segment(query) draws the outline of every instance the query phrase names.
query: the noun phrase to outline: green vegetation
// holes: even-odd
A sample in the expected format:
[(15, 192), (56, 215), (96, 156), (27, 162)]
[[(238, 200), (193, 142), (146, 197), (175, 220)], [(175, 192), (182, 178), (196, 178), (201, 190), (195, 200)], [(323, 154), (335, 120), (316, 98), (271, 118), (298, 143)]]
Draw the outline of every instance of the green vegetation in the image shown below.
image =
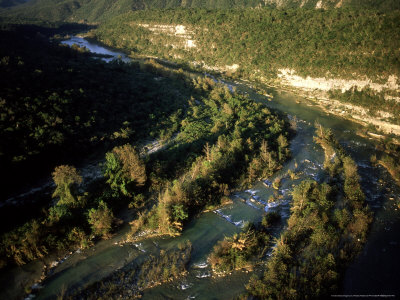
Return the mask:
[(400, 183), (400, 166), (398, 158), (398, 156), (393, 157), (389, 155), (383, 155), (382, 158), (377, 161), (377, 163), (381, 165), (388, 170), (388, 171), (395, 180), (399, 183)]
[(192, 249), (192, 244), (188, 241), (184, 244), (180, 244), (176, 250), (168, 251), (160, 250), (159, 256), (151, 256), (144, 262), (142, 266), (142, 270), (138, 277), (138, 283), (139, 287), (143, 289), (160, 284), (164, 282), (173, 280), (186, 274), (187, 270), (186, 267), (190, 260), (190, 256)]
[[(400, 46), (400, 3), (394, 0), (378, 1), (359, 1), (355, 0), (341, 1), (319, 1), (315, 0), (303, 1), (234, 1), (160, 1), (154, 0), (146, 3), (125, 0), (113, 1), (96, 0), (60, 1), (41, 0), (29, 5), (23, 5), (3, 14), (7, 18), (12, 17), (13, 22), (19, 22), (23, 19), (36, 23), (35, 16), (40, 19), (55, 22), (65, 21), (74, 22), (100, 22), (100, 27), (90, 34), (105, 44), (125, 50), (133, 56), (155, 56), (177, 62), (187, 66), (192, 63), (191, 67), (211, 67), (232, 77), (238, 77), (275, 84), (280, 69), (292, 69), (301, 76), (354, 79), (365, 79), (366, 76), (375, 82), (383, 83), (387, 81), (390, 75), (396, 75), (400, 79), (400, 59), (398, 50)], [(398, 124), (400, 108), (395, 100), (385, 99), (387, 95), (398, 96), (398, 92), (387, 90), (380, 92), (367, 88), (359, 92), (355, 88), (344, 93), (339, 90), (330, 90), (330, 96), (343, 102), (364, 106), (375, 117), (379, 116), (379, 111), (388, 112), (392, 114), (387, 121)], [(186, 26), (187, 33), (174, 34), (176, 24)], [(316, 7), (318, 2), (323, 9), (308, 9)], [(339, 4), (341, 8), (330, 9)], [(238, 65), (238, 69), (228, 67)], [(259, 9), (245, 9), (250, 7)], [(388, 110), (389, 105), (393, 110)]]
[(324, 168), (329, 172), (332, 177), (335, 177), (340, 172), (340, 168), (342, 164), (342, 159), (346, 154), (344, 150), (334, 136), (331, 130), (323, 128), (320, 124), (316, 123), (314, 124), (317, 129), (317, 134), (314, 138), (314, 141), (320, 145), (323, 148), (325, 156), (324, 163)]
[(139, 157), (139, 155), (136, 150), (128, 144), (127, 145), (116, 147), (110, 152), (106, 153), (106, 162), (104, 166), (104, 175), (113, 190), (119, 191), (126, 196), (130, 195), (130, 191), (136, 187), (144, 186), (147, 178), (144, 162)]
[[(294, 69), (301, 76), (354, 78), (366, 76), (377, 81), (385, 80), (392, 74), (399, 76), (399, 56), (400, 36), (399, 11), (380, 13), (370, 10), (281, 10), (266, 9), (252, 10), (197, 10), (149, 10), (130, 12), (102, 23), (95, 32), (96, 38), (109, 45), (130, 51), (134, 54), (153, 55), (171, 60), (180, 60), (184, 62), (194, 61), (212, 66), (221, 66), (237, 64), (241, 67), (233, 74), (251, 78), (275, 78), (277, 70), (283, 68)], [(174, 26), (180, 24), (187, 26), (187, 35), (196, 42), (196, 47), (185, 48), (185, 40), (165, 31), (152, 32), (150, 27), (157, 24)], [(150, 28), (143, 27), (139, 24), (149, 24)]]
[(58, 46), (56, 41), (50, 44), (44, 34), (49, 33), (48, 29), (34, 26), (9, 26), (0, 31), (0, 77), (5, 79), (0, 82), (0, 164), (8, 172), (0, 195), (4, 197), (23, 182), (46, 175), (59, 164), (77, 164), (90, 155), (100, 153), (100, 156), (115, 145), (121, 145), (133, 140), (158, 137), (161, 131), (170, 121), (169, 116), (179, 110), (192, 92), (185, 81), (168, 78), (157, 81), (154, 73), (141, 70), (138, 64), (123, 64), (117, 61), (109, 64), (89, 58), (89, 54)]
[(110, 233), (111, 231), (114, 218), (113, 212), (109, 209), (107, 205), (104, 201), (100, 200), (99, 205), (97, 209), (91, 208), (88, 212), (88, 223), (91, 225), (92, 231), (95, 235), (99, 235), (105, 238), (110, 237)]
[(269, 213), (263, 217), (261, 224), (256, 225), (248, 224), (241, 233), (233, 235), (232, 237), (226, 237), (223, 241), (217, 242), (208, 258), (213, 272), (218, 273), (226, 273), (243, 268), (252, 270), (253, 266), (258, 261), (254, 258), (262, 258), (268, 246), (270, 239), (267, 228), (280, 219), (279, 213)]
[(400, 185), (400, 145), (393, 142), (390, 138), (385, 140), (378, 144), (377, 149), (381, 151), (379, 155), (373, 155), (371, 158), (371, 163), (378, 164), (384, 167), (390, 174), (396, 182)]
[(255, 254), (259, 250), (264, 248), (268, 241), (268, 234), (260, 240), (257, 240), (256, 234), (254, 230), (249, 229), (242, 232), (231, 237), (227, 237), (216, 245), (208, 259), (214, 272), (217, 273), (228, 273), (234, 270), (243, 269), (241, 268), (251, 269), (252, 265), (249, 260), (251, 256)]
[[(139, 230), (149, 229), (158, 234), (179, 235), (186, 221), (209, 205), (217, 205), (233, 188), (247, 185), (257, 179), (269, 176), (280, 167), (290, 154), (288, 148), (289, 124), (274, 112), (242, 95), (236, 93), (206, 77), (194, 77), (179, 69), (165, 67), (153, 60), (129, 64), (116, 61), (109, 64), (91, 58), (85, 50), (63, 47), (48, 42), (45, 36), (29, 31), (32, 27), (16, 26), (1, 31), (0, 35), (6, 46), (0, 50), (3, 58), (0, 71), (7, 79), (2, 90), (1, 138), (7, 142), (7, 147), (1, 147), (1, 164), (9, 167), (10, 175), (20, 176), (18, 170), (40, 177), (35, 166), (39, 165), (45, 170), (54, 167), (53, 176), (55, 187), (53, 193), (54, 203), (49, 206), (50, 199), (45, 199), (43, 207), (38, 207), (37, 216), (31, 214), (29, 220), (2, 235), (0, 253), (2, 264), (12, 263), (23, 264), (54, 251), (65, 251), (75, 247), (86, 248), (93, 243), (92, 237), (109, 238), (114, 228), (121, 223), (116, 217), (121, 209), (134, 208), (139, 217), (132, 227), (132, 235)], [(66, 161), (79, 162), (94, 151), (96, 157), (106, 157), (102, 167), (104, 177), (85, 182), (75, 167), (60, 163)], [(146, 149), (139, 153), (139, 147), (150, 138), (159, 145), (160, 150), (146, 156)], [(9, 177), (10, 182), (17, 177)]]
[[(244, 187), (258, 179), (268, 176), (281, 167), (282, 163), (288, 158), (289, 152), (287, 139), (288, 123), (284, 122), (264, 106), (253, 101), (246, 97), (230, 92), (227, 87), (219, 86), (210, 79), (203, 79), (199, 78), (193, 81), (195, 87), (201, 90), (211, 92), (196, 99), (190, 99), (185, 117), (181, 122), (179, 133), (175, 140), (175, 144), (168, 149), (168, 164), (163, 164), (166, 155), (161, 152), (155, 166), (157, 170), (152, 175), (150, 180), (156, 183), (166, 181), (165, 175), (170, 173), (175, 174), (171, 181), (167, 181), (162, 192), (158, 196), (158, 203), (146, 214), (132, 223), (131, 239), (140, 230), (162, 235), (179, 235), (185, 220), (196, 214), (208, 205), (219, 205), (223, 197), (228, 195), (232, 189), (240, 186)], [(189, 150), (190, 155), (183, 154)], [(170, 170), (166, 174), (164, 170)]]
[(23, 0), (0, 0), (0, 8), (11, 8), (3, 11), (2, 15), (13, 20), (44, 20), (48, 21), (97, 22), (102, 21), (129, 11), (156, 9), (166, 9), (181, 8), (190, 9), (197, 8), (226, 10), (231, 9), (256, 8), (268, 7), (272, 8), (287, 9), (299, 8), (306, 9), (315, 9), (318, 3), (322, 9), (332, 9), (338, 6), (345, 8), (366, 9), (375, 9), (379, 11), (389, 11), (400, 8), (399, 2), (395, 0), (308, 0), (301, 1), (297, 0), (270, 0), (266, 1), (256, 0), (216, 0), (212, 1), (196, 0), (189, 0), (185, 1), (175, 0), (168, 0), (164, 1), (158, 0), (145, 1), (135, 0), (31, 0), (25, 5), (17, 5), (26, 2)]
[[(6, 233), (1, 236), (0, 259), (0, 266), (2, 267), (11, 262), (21, 265), (38, 258), (42, 258), (48, 253), (56, 251), (62, 252), (76, 247), (84, 249), (93, 244), (93, 237), (110, 238), (113, 229), (122, 222), (114, 217), (114, 211), (118, 212), (121, 207), (125, 207), (133, 199), (136, 208), (138, 202), (143, 200), (143, 195), (140, 194), (133, 196), (137, 190), (135, 184), (141, 186), (144, 182), (140, 180), (146, 178), (145, 165), (139, 158), (135, 150), (129, 144), (115, 148), (106, 154), (107, 159), (114, 153), (117, 157), (120, 169), (113, 168), (105, 169), (105, 177), (98, 180), (86, 187), (88, 192), (84, 191), (82, 178), (75, 167), (64, 165), (56, 167), (53, 176), (55, 187), (53, 198), (57, 201), (47, 209), (43, 209), (44, 215), (27, 222), (22, 226), (16, 228)], [(116, 188), (108, 178), (112, 177), (117, 183), (126, 179), (129, 184), (123, 184), (121, 192), (118, 185)]]
[(49, 209), (46, 213), (46, 217), (39, 219), (35, 219), (26, 223), (22, 226), (18, 227), (11, 231), (6, 233), (1, 236), (1, 247), (0, 251), (1, 263), (1, 267), (4, 267), (7, 263), (12, 262), (21, 265), (38, 258), (42, 258), (51, 251), (64, 251), (68, 249), (77, 247), (83, 249), (89, 247), (92, 243), (87, 233), (84, 217), (81, 212), (81, 208), (70, 209), (65, 206), (59, 206), (57, 205)]
[(343, 94), (341, 90), (330, 90), (329, 95), (331, 98), (336, 99), (342, 102), (351, 104), (363, 107), (367, 109), (370, 115), (375, 116), (380, 116), (379, 112), (389, 112), (391, 116), (387, 118), (390, 123), (396, 124), (400, 124), (400, 103), (394, 99), (385, 99), (386, 91), (377, 92), (367, 87), (359, 91), (356, 87), (354, 87), (347, 91), (343, 92)]
[(56, 186), (56, 188), (52, 196), (59, 199), (56, 205), (77, 206), (77, 190), (76, 185), (82, 183), (82, 178), (74, 167), (65, 165), (57, 167), (53, 173), (53, 180)]
[[(91, 33), (96, 39), (108, 45), (126, 50), (132, 57), (151, 55), (177, 62), (190, 67), (204, 67), (208, 72), (210, 68), (234, 78), (238, 77), (275, 84), (281, 69), (295, 70), (295, 74), (304, 77), (312, 77), (339, 78), (355, 80), (368, 78), (377, 83), (386, 83), (391, 75), (395, 75), (395, 83), (399, 83), (400, 58), (398, 50), (400, 46), (400, 10), (393, 10), (383, 13), (376, 10), (343, 9), (323, 10), (292, 9), (282, 10), (264, 8), (255, 10), (240, 9), (230, 10), (207, 10), (203, 9), (185, 10), (145, 10), (130, 12), (107, 20)], [(378, 92), (368, 87), (360, 91), (355, 87), (343, 93), (339, 90), (329, 90), (329, 98), (364, 107), (374, 117), (383, 117), (391, 123), (399, 124), (400, 106), (396, 99), (398, 91), (388, 89)], [(184, 34), (175, 34), (175, 25), (184, 25), (186, 30)]]
[(294, 188), (291, 215), (288, 221), (288, 228), (281, 236), (271, 258), (267, 263), (267, 267), (263, 277), (259, 279), (254, 275), (247, 286), (248, 292), (252, 295), (264, 299), (296, 299), (328, 297), (338, 289), (340, 273), (346, 265), (358, 254), (366, 240), (367, 231), (372, 219), (371, 213), (364, 203), (365, 197), (360, 187), (356, 164), (342, 149), (336, 148), (338, 144), (330, 131), (318, 126), (316, 140), (327, 152), (335, 151), (338, 162), (334, 172), (332, 173), (330, 154), (326, 156), (325, 164), (332, 175), (327, 183), (320, 183), (310, 180), (304, 181)]
[(141, 292), (145, 289), (167, 282), (171, 281), (186, 275), (187, 271), (187, 266), (191, 257), (192, 245), (188, 240), (186, 243), (178, 245), (178, 249), (174, 249), (166, 251), (161, 249), (157, 256), (151, 255), (138, 264), (139, 259), (129, 264), (122, 269), (115, 272), (106, 278), (87, 287), (82, 290), (69, 293), (62, 299), (114, 299), (121, 298), (125, 299), (140, 298)]
[[(29, 178), (44, 176), (48, 170), (65, 161), (81, 161), (92, 152), (102, 153), (113, 145), (146, 138), (159, 136), (161, 127), (165, 127), (165, 122), (169, 122), (169, 114), (180, 107), (190, 91), (185, 82), (164, 77), (162, 82), (154, 80), (155, 73), (143, 72), (137, 64), (128, 65), (117, 62), (108, 64), (92, 59), (85, 53), (50, 43), (44, 35), (37, 32), (43, 28), (28, 26), (7, 26), (0, 33), (1, 45), (1, 76), (7, 80), (1, 81), (1, 111), (0, 134), (2, 141), (0, 159), (1, 167), (7, 169), (8, 178), (4, 180), (3, 195)], [(55, 205), (48, 206), (51, 199), (44, 197), (42, 204), (30, 212), (28, 221), (22, 219), (23, 225), (17, 227), (11, 219), (4, 220), (6, 226), (15, 228), (2, 235), (0, 253), (2, 266), (9, 262), (23, 264), (57, 250), (62, 251), (76, 247), (86, 248), (91, 245), (90, 235), (108, 237), (115, 222), (114, 212), (131, 201), (130, 194), (115, 194), (114, 189), (124, 189), (132, 193), (143, 184), (146, 177), (144, 165), (132, 147), (127, 145), (115, 148), (107, 154), (107, 158), (113, 158), (114, 165), (106, 165), (105, 172), (111, 187), (100, 179), (88, 186), (83, 180), (76, 168), (69, 165), (62, 165), (55, 168), (53, 175), (55, 186), (53, 196)]]
[[(0, 165), (8, 172), (1, 193), (7, 197), (30, 177), (40, 178), (51, 173), (55, 184), (52, 197), (46, 195), (33, 214), (12, 229), (4, 228), (0, 240), (0, 269), (9, 264), (21, 265), (55, 252), (64, 253), (73, 249), (90, 247), (96, 239), (108, 239), (120, 223), (121, 210), (131, 209), (134, 217), (127, 241), (133, 241), (147, 236), (180, 235), (189, 220), (206, 209), (220, 205), (234, 189), (247, 187), (257, 180), (271, 177), (289, 157), (289, 123), (280, 115), (209, 77), (197, 76), (181, 70), (190, 68), (188, 61), (201, 66), (217, 66), (228, 76), (273, 81), (281, 68), (295, 69), (298, 75), (352, 78), (367, 75), (375, 81), (384, 82), (391, 74), (400, 77), (400, 12), (389, 8), (400, 8), (396, 1), (380, 1), (379, 8), (385, 11), (351, 9), (359, 6), (357, 0), (344, 2), (350, 9), (315, 10), (295, 9), (299, 1), (267, 1), (271, 7), (278, 6), (287, 10), (241, 8), (259, 6), (260, 0), (165, 1), (39, 0), (21, 5), (16, 1), (0, 1), (1, 7), (18, 5), (15, 9), (1, 10), (0, 16), (19, 22), (57, 21), (103, 22), (88, 35), (110, 46), (123, 49), (135, 57), (151, 55), (161, 58), (126, 64), (117, 60), (108, 64), (96, 59), (83, 47), (59, 47), (58, 40), (61, 28), (1, 25), (0, 36), (0, 85)], [(318, 126), (315, 140), (325, 151), (326, 182), (304, 181), (295, 188), (288, 228), (278, 240), (262, 278), (253, 277), (247, 286), (249, 294), (256, 297), (285, 299), (318, 298), (330, 295), (336, 290), (342, 269), (361, 251), (372, 217), (366, 204), (355, 162), (348, 156), (330, 131)], [(159, 254), (126, 266), (101, 282), (67, 296), (90, 299), (126, 297), (138, 297), (143, 289), (177, 279), (186, 273), (192, 247), (187, 243), (176, 250), (161, 250)], [(214, 272), (223, 273), (243, 268), (251, 269), (263, 257), (271, 239), (268, 229), (277, 219), (277, 214), (267, 214), (260, 224), (247, 226), (244, 231), (217, 243), (208, 259)], [(394, 122), (398, 122), (400, 107), (394, 100), (385, 100), (388, 90), (378, 94), (367, 88), (359, 92), (354, 88), (347, 92), (331, 91), (330, 97), (365, 107), (375, 116), (390, 103)], [(385, 167), (396, 180), (400, 181), (400, 167), (396, 160), (398, 148), (388, 148), (375, 162)], [(85, 181), (75, 165), (82, 165), (89, 156), (101, 160), (102, 177)], [(203, 8), (188, 10), (146, 10), (150, 8), (172, 8), (178, 6)], [(177, 24), (186, 26), (187, 34), (176, 35), (174, 31)], [(277, 177), (272, 184), (276, 196), (283, 177)], [(321, 5), (331, 8), (339, 1), (323, 1)], [(317, 0), (304, 1), (306, 8), (315, 7)], [(373, 1), (365, 1), (362, 8), (375, 6)], [(162, 64), (164, 58), (181, 64)], [(297, 174), (289, 170), (287, 175), (295, 180)], [(172, 26), (163, 31), (159, 24)]]

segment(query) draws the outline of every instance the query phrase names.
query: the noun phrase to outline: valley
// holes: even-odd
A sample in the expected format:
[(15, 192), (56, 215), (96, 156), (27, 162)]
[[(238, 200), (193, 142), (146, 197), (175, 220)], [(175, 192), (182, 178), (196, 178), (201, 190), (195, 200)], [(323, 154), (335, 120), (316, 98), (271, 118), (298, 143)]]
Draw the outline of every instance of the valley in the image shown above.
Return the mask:
[[(400, 267), (398, 230), (400, 225), (399, 146), (398, 101), (399, 91), (396, 17), (398, 10), (382, 15), (370, 12), (363, 15), (383, 25), (378, 31), (371, 27), (360, 48), (388, 53), (375, 54), (373, 62), (356, 54), (357, 65), (349, 63), (347, 55), (337, 61), (327, 47), (309, 61), (302, 61), (308, 54), (297, 42), (298, 58), (294, 58), (290, 42), (270, 56), (252, 44), (251, 37), (257, 36), (257, 25), (250, 29), (242, 25), (251, 20), (269, 18), (283, 22), (287, 15), (294, 19), (326, 13), (324, 24), (339, 14), (345, 18), (346, 11), (277, 11), (269, 8), (264, 11), (232, 10), (205, 11), (201, 9), (160, 11), (144, 10), (104, 17), (104, 21), (77, 35), (45, 34), (46, 30), (28, 25), (8, 25), (3, 28), (0, 67), (9, 80), (2, 86), (2, 133), (1, 162), (10, 173), (0, 207), (2, 216), (16, 214), (14, 219), (3, 218), (0, 279), (2, 299), (115, 299), (197, 299), (270, 298), (301, 299), (307, 296), (317, 298), (333, 295), (399, 295), (396, 271)], [(351, 11), (350, 22), (363, 23), (360, 16)], [(231, 27), (240, 24), (234, 31), (219, 35), (220, 29)], [(302, 1), (303, 6), (321, 4)], [(24, 88), (30, 79), (34, 88)], [(393, 33), (382, 37), (380, 30)], [(318, 62), (318, 55), (330, 58)], [(19, 46), (28, 41), (30, 46)], [(36, 175), (34, 166), (40, 166)]]

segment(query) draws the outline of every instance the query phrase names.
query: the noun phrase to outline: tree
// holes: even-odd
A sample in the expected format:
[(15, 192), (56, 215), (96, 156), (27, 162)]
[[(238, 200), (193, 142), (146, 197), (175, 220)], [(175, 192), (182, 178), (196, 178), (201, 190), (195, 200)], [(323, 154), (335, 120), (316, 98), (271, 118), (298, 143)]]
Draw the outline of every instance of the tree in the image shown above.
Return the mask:
[(178, 230), (182, 230), (182, 222), (188, 218), (188, 214), (185, 210), (184, 206), (181, 204), (177, 204), (172, 206), (172, 213), (174, 221), (173, 224)]
[(56, 205), (76, 206), (78, 203), (77, 198), (78, 200), (77, 193), (77, 185), (82, 184), (82, 178), (79, 174), (75, 167), (67, 165), (62, 165), (55, 168), (55, 170), (52, 174), (53, 178), (56, 188), (53, 194), (53, 198), (60, 198)]
[(62, 219), (71, 216), (71, 213), (68, 207), (69, 206), (58, 204), (57, 205), (49, 208), (49, 214), (47, 219), (48, 223), (50, 226), (58, 222)]
[(280, 160), (284, 159), (287, 154), (288, 151), (287, 148), (288, 145), (287, 138), (281, 134), (280, 134), (277, 140), (278, 144), (278, 152), (279, 160)]
[(108, 207), (105, 202), (101, 200), (99, 204), (97, 209), (91, 208), (88, 213), (88, 222), (91, 226), (93, 233), (96, 235), (102, 236), (104, 238), (109, 238), (112, 227), (112, 224), (114, 220), (114, 216), (112, 211)]
[(109, 183), (112, 189), (121, 191), (125, 195), (130, 195), (132, 187), (140, 187), (144, 185), (147, 179), (145, 164), (140, 158), (136, 150), (131, 145), (127, 144), (123, 146), (116, 147), (110, 152), (106, 153), (106, 162), (104, 168), (104, 174), (107, 179), (107, 183)]
[(88, 237), (82, 229), (78, 227), (73, 227), (71, 231), (68, 234), (68, 240), (73, 243), (80, 247), (81, 249), (85, 249), (91, 246), (93, 244), (92, 243), (88, 238)]

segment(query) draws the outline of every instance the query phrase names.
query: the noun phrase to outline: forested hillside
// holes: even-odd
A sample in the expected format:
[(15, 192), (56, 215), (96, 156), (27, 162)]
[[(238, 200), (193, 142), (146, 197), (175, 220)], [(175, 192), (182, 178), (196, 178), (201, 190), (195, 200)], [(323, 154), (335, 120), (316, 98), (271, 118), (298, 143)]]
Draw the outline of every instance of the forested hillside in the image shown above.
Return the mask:
[[(300, 75), (341, 77), (346, 78), (361, 77), (366, 75), (370, 78), (384, 81), (390, 75), (400, 75), (400, 19), (398, 11), (382, 14), (373, 11), (337, 10), (323, 11), (301, 10), (292, 10), (284, 11), (268, 9), (258, 10), (249, 10), (211, 11), (199, 9), (200, 10), (138, 11), (124, 14), (100, 25), (95, 34), (100, 41), (113, 46), (140, 54), (150, 54), (171, 59), (177, 59), (182, 61), (204, 63), (210, 66), (221, 66), (237, 64), (241, 73), (247, 75), (258, 73), (262, 75), (276, 74), (278, 69), (283, 68), (295, 69)], [(186, 26), (186, 36), (179, 40), (179, 33), (172, 27), (179, 24)], [(192, 45), (184, 45), (187, 39), (193, 40)]]
[(0, 3), (0, 8), (12, 7), (13, 6), (25, 3), (26, 2), (30, 0), (1, 0)]
[[(102, 23), (91, 35), (105, 44), (129, 51), (132, 56), (151, 55), (171, 60), (197, 68), (202, 67), (208, 71), (213, 70), (234, 77), (239, 77), (276, 85), (303, 88), (307, 90), (325, 92), (316, 97), (336, 99), (336, 107), (346, 104), (361, 106), (363, 111), (357, 118), (362, 120), (370, 117), (377, 118), (374, 124), (388, 132), (400, 132), (398, 127), (382, 127), (379, 122), (390, 122), (384, 124), (398, 124), (400, 108), (399, 98), (400, 58), (400, 11), (381, 13), (374, 10), (335, 9), (331, 10), (307, 10), (303, 9), (281, 10), (263, 8), (258, 10), (206, 10), (202, 9), (190, 10), (149, 10), (130, 12)], [(354, 115), (353, 106), (349, 106), (350, 114)], [(344, 111), (343, 107), (336, 110)]]
[[(122, 141), (158, 135), (156, 123), (161, 124), (163, 117), (181, 106), (184, 100), (185, 90), (178, 94), (171, 89), (175, 81), (156, 82), (152, 73), (142, 73), (137, 65), (128, 67), (117, 62), (109, 64), (90, 59), (84, 49), (57, 46), (57, 41), (49, 43), (45, 34), (49, 30), (31, 26), (5, 28), (0, 33), (0, 72), (2, 80), (0, 84), (0, 136), (2, 141), (0, 149), (0, 165), (8, 170), (6, 186), (1, 193), (3, 195), (26, 179), (47, 174), (55, 164), (64, 161), (77, 161), (96, 150), (105, 149)], [(150, 111), (155, 120), (150, 128), (144, 124), (150, 120)], [(157, 106), (152, 105), (157, 101)]]
[(300, 8), (307, 9), (361, 8), (374, 9), (381, 11), (389, 11), (400, 8), (400, 2), (395, 0), (285, 0), (206, 0), (31, 0), (27, 5), (16, 5), (25, 2), (24, 0), (4, 0), (0, 2), (0, 7), (6, 7), (17, 6), (10, 10), (0, 11), (0, 16), (21, 21), (22, 19), (27, 20), (85, 22), (101, 22), (111, 17), (116, 16), (129, 11), (155, 9), (188, 8), (223, 9), (254, 8), (260, 8), (264, 7), (284, 9)]

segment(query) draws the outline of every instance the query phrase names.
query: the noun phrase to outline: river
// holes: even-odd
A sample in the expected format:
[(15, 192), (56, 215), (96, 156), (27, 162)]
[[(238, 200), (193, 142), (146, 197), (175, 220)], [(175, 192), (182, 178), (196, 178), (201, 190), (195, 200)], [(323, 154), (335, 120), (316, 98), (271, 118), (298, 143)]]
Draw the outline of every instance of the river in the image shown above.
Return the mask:
[[(400, 211), (396, 205), (400, 199), (400, 190), (383, 168), (370, 166), (369, 158), (376, 151), (373, 140), (360, 137), (355, 133), (362, 129), (361, 125), (324, 113), (306, 100), (292, 94), (278, 91), (267, 87), (268, 93), (274, 95), (273, 100), (257, 93), (248, 82), (224, 82), (229, 85), (272, 108), (284, 112), (296, 123), (297, 134), (291, 141), (292, 157), (277, 174), (270, 178), (271, 182), (277, 176), (282, 176), (297, 165), (297, 172), (301, 173), (300, 178), (293, 180), (285, 176), (279, 191), (283, 196), (283, 200), (267, 210), (276, 211), (283, 217), (283, 223), (274, 230), (277, 237), (283, 228), (286, 220), (289, 216), (290, 192), (295, 184), (306, 178), (321, 180), (325, 174), (322, 168), (324, 157), (322, 149), (313, 142), (314, 121), (332, 129), (338, 140), (358, 164), (363, 189), (375, 217), (369, 237), (362, 253), (346, 270), (342, 283), (341, 294), (400, 294), (400, 288), (396, 274), (400, 267), (400, 234)], [(188, 276), (175, 282), (162, 285), (145, 291), (142, 299), (231, 299), (245, 291), (244, 287), (252, 273), (236, 272), (226, 277), (216, 278), (210, 277), (210, 270), (206, 258), (217, 241), (240, 230), (245, 221), (260, 221), (265, 207), (256, 201), (241, 202), (241, 199), (249, 199), (253, 195), (259, 202), (266, 201), (274, 191), (258, 181), (250, 190), (231, 195), (233, 203), (213, 212), (204, 213), (190, 222), (180, 237), (148, 239), (138, 244), (117, 245), (127, 230), (127, 226), (110, 240), (100, 242), (90, 249), (73, 253), (52, 269), (52, 273), (42, 284), (36, 299), (51, 299), (67, 288), (79, 288), (105, 277), (113, 271), (160, 249), (169, 249), (175, 247), (179, 242), (190, 240), (194, 246)], [(96, 53), (111, 55), (128, 62), (128, 58), (123, 53), (108, 49), (79, 37), (74, 37), (62, 43), (70, 45), (76, 43)], [(33, 263), (24, 269), (35, 268)]]

